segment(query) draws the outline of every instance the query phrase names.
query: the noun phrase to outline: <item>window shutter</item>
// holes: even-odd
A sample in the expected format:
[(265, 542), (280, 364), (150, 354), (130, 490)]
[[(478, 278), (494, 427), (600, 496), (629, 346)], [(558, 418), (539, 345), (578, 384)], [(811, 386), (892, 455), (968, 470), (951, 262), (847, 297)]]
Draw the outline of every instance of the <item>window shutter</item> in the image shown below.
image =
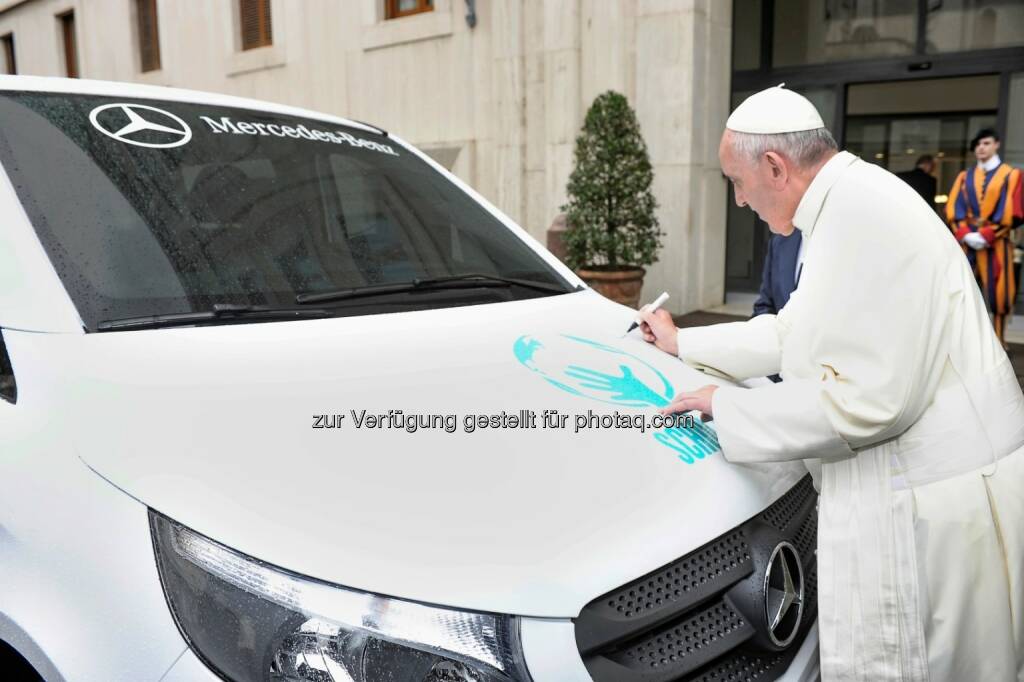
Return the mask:
[(385, 0), (385, 19), (394, 19), (415, 14), (429, 11), (433, 11), (433, 0)]
[(70, 78), (76, 78), (79, 76), (77, 54), (77, 47), (75, 31), (75, 21), (74, 12), (72, 11), (61, 15), (58, 17), (61, 27), (64, 51), (66, 76)]
[(13, 75), (17, 73), (16, 61), (15, 59), (14, 36), (12, 32), (0, 38), (3, 48), (5, 64), (5, 73)]
[(272, 34), (270, 0), (240, 0), (240, 22), (242, 42), (242, 49), (247, 50), (272, 44)]
[(137, 10), (140, 58), (141, 70), (145, 72), (156, 70), (161, 68), (156, 0), (136, 0)]

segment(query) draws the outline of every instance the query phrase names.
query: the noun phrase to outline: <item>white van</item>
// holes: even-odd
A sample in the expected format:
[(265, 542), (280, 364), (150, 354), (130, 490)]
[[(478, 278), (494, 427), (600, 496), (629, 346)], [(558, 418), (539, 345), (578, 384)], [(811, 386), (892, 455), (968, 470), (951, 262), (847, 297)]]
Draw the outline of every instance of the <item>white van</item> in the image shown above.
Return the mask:
[(625, 331), (634, 312), (600, 297), (507, 217), (423, 154), (384, 130), (309, 111), (218, 95), (138, 85), (27, 77), (0, 77), (0, 624), (0, 678), (9, 679), (193, 682), (199, 680), (357, 682), (633, 681), (815, 679), (818, 673), (815, 592), (816, 495), (802, 465), (735, 466), (721, 458), (712, 424), (655, 425), (653, 415), (677, 393), (710, 380)]

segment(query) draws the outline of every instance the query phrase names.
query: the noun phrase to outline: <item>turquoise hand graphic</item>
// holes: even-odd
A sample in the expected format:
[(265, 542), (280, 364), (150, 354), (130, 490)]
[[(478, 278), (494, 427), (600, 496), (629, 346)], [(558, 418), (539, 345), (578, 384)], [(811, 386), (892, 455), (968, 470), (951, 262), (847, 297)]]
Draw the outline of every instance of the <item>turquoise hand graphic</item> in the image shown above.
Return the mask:
[[(535, 338), (525, 334), (516, 340), (513, 351), (519, 362), (533, 372), (538, 372), (547, 382), (561, 390), (578, 397), (634, 408), (654, 407), (660, 408), (670, 404), (674, 391), (672, 384), (661, 372), (641, 359), (618, 348), (577, 336), (563, 335), (567, 339), (595, 350), (627, 358), (650, 371), (660, 380), (662, 390), (660, 394), (636, 375), (628, 364), (618, 364), (619, 374), (608, 373), (577, 365), (561, 366), (558, 371), (549, 372), (536, 363), (536, 354), (546, 346)], [(679, 459), (689, 465), (720, 450), (715, 431), (699, 421), (695, 421), (692, 427), (680, 426), (668, 428), (652, 433), (657, 442), (675, 451)]]
[(668, 401), (649, 387), (641, 380), (635, 376), (630, 368), (624, 364), (619, 364), (622, 376), (616, 376), (580, 366), (572, 365), (566, 369), (565, 374), (570, 377), (579, 381), (580, 386), (611, 393), (610, 399), (617, 402), (630, 402), (659, 407), (667, 405)]

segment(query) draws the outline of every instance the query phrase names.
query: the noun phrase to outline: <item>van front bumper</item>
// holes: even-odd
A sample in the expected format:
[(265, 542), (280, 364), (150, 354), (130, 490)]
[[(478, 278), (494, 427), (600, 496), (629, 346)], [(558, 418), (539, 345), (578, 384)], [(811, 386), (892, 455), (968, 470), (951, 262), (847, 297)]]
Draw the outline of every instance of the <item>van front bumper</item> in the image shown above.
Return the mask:
[[(569, 620), (524, 618), (521, 622), (523, 645), (528, 667), (534, 682), (593, 682), (576, 648), (573, 622)], [(783, 677), (779, 678), (783, 682), (814, 682), (820, 679), (817, 625), (813, 625), (800, 645), (797, 653)], [(160, 682), (222, 682), (220, 677), (208, 669), (190, 649), (186, 650)]]

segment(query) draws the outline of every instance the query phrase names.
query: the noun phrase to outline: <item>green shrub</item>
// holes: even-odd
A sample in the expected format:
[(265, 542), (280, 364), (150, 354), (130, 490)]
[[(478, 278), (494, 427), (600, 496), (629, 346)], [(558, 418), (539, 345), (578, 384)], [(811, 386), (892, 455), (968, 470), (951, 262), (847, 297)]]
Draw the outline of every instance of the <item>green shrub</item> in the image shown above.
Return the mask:
[(569, 202), (561, 209), (567, 213), (568, 228), (565, 235), (568, 266), (575, 268), (615, 269), (632, 266), (645, 266), (656, 262), (662, 236), (655, 213), (657, 203), (651, 191), (653, 171), (635, 114), (624, 96), (611, 90), (598, 96), (589, 109), (574, 152), (574, 169), (570, 176), (567, 188)]

